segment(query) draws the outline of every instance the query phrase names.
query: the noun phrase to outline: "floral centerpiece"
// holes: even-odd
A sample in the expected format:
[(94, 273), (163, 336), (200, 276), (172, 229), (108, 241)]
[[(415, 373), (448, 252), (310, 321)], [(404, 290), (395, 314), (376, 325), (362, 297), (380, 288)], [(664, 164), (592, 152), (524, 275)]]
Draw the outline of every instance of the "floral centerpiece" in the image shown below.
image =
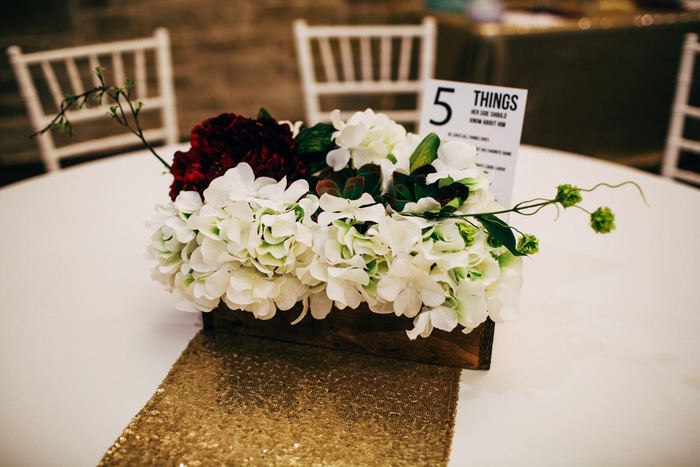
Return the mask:
[[(343, 122), (334, 110), (331, 124), (321, 124), (299, 131), (299, 125), (278, 122), (264, 114), (255, 120), (227, 113), (203, 122), (192, 131), (190, 150), (176, 153), (172, 167), (171, 204), (158, 206), (158, 214), (150, 224), (155, 231), (149, 251), (157, 263), (152, 276), (170, 290), (178, 310), (209, 312), (223, 301), (230, 309), (250, 312), (258, 319), (268, 319), (303, 302), (303, 310), (296, 323), (310, 313), (314, 319), (324, 319), (332, 309), (355, 309), (364, 301), (372, 312), (415, 318), (408, 337), (428, 336), (433, 329), (470, 331), (490, 317), (496, 323), (516, 316), (517, 299), (522, 282), (522, 256), (537, 252), (537, 238), (524, 234), (516, 241), (512, 229), (496, 215), (506, 212), (489, 193), (489, 178), (479, 166), (475, 148), (465, 142), (442, 140), (434, 134), (421, 138), (385, 116), (368, 109)], [(556, 203), (568, 208), (581, 200), (580, 190), (563, 184), (554, 199), (518, 205), (515, 212)], [(613, 216), (606, 208), (592, 214), (591, 225), (598, 233), (614, 229)]]
[[(148, 255), (157, 262), (152, 275), (171, 292), (177, 310), (210, 312), (223, 302), (229, 309), (245, 311), (264, 321), (301, 303), (301, 312), (294, 321), (325, 318), (332, 310), (356, 309), (363, 302), (374, 313), (413, 317), (413, 329), (405, 329), (409, 338), (426, 337), (435, 329), (468, 333), (489, 318), (497, 323), (517, 317), (517, 300), (522, 282), (522, 257), (538, 252), (538, 238), (509, 226), (500, 215), (508, 213), (531, 214), (548, 205), (580, 208), (582, 189), (560, 184), (553, 198), (521, 202), (508, 210), (496, 203), (488, 189), (490, 178), (480, 167), (476, 148), (464, 142), (444, 140), (433, 134), (422, 136), (412, 134), (384, 115), (368, 109), (342, 121), (337, 110), (331, 114), (331, 121), (303, 129), (301, 123), (278, 122), (263, 110), (255, 119), (224, 113), (193, 128), (189, 150), (175, 153), (172, 166), (160, 159), (173, 176), (169, 203), (159, 206), (149, 225), (154, 231)], [(103, 85), (80, 96), (69, 96), (53, 124), (70, 129), (64, 113), (71, 105), (86, 105), (90, 96), (110, 96), (118, 104), (111, 108), (111, 116), (130, 129), (152, 150), (138, 124), (140, 105), (128, 99), (133, 82), (123, 89)], [(614, 230), (614, 216), (607, 207), (589, 213), (591, 226), (598, 233)]]

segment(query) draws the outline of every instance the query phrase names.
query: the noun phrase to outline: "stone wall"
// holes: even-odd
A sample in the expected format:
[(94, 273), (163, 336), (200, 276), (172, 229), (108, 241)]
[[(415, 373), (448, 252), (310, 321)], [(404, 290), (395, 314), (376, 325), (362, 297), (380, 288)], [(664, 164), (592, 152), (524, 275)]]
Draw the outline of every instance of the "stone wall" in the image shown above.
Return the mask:
[[(16, 43), (26, 52), (149, 36), (158, 27), (169, 28), (171, 35), (180, 134), (183, 139), (187, 137), (191, 128), (204, 119), (222, 112), (234, 112), (254, 116), (262, 105), (280, 119), (302, 119), (303, 112), (291, 26), (294, 18), (305, 18), (312, 24), (390, 23), (405, 14), (421, 10), (422, 0), (75, 0), (24, 0), (5, 4), (0, 19), (0, 50)], [(12, 164), (39, 160), (36, 142), (29, 139), (31, 130), (24, 103), (19, 95), (16, 82), (6, 55), (2, 54), (0, 61), (0, 164)]]

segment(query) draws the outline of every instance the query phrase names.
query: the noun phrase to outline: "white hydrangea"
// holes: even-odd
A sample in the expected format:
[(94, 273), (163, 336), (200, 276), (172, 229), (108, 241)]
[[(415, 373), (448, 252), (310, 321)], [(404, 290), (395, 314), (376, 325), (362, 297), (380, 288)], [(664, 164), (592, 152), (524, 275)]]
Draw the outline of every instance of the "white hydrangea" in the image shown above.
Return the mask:
[(375, 113), (370, 108), (362, 112), (357, 112), (346, 122), (341, 121), (339, 117), (340, 111), (334, 110), (331, 114), (331, 120), (334, 127), (337, 131), (332, 134), (331, 138), (339, 148), (329, 151), (326, 157), (327, 162), (336, 172), (349, 165), (356, 169), (370, 163), (378, 164), (388, 156), (396, 145), (406, 139), (406, 131), (403, 126), (393, 121), (385, 114)]
[(213, 181), (203, 194), (204, 204), (198, 193), (183, 191), (169, 207), (160, 207), (153, 225), (157, 227), (150, 250), (151, 256), (160, 263), (155, 269), (157, 278), (173, 292), (177, 308), (187, 311), (209, 311), (217, 306), (222, 298), (230, 308), (248, 310), (263, 320), (274, 316), (276, 309), (286, 310), (307, 297), (309, 287), (295, 276), (295, 269), (309, 265), (313, 259), (312, 246), (314, 224), (310, 217), (318, 209), (318, 198), (308, 194), (308, 181), (297, 180), (288, 187), (285, 179), (278, 181), (265, 177), (255, 178), (251, 167), (244, 162)]

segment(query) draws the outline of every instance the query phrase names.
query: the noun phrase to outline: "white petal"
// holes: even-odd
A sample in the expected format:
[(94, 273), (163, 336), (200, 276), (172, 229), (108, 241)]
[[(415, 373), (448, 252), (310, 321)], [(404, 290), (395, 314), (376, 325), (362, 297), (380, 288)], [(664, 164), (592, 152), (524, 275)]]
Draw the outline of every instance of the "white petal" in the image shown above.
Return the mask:
[(478, 177), (479, 173), (479, 169), (475, 167), (474, 168), (470, 168), (462, 170), (455, 171), (450, 174), (453, 179), (457, 181), (465, 179), (474, 179)]
[(346, 167), (350, 158), (350, 151), (346, 148), (342, 147), (331, 150), (327, 153), (326, 158), (326, 163), (336, 172), (341, 170)]
[(439, 157), (450, 167), (457, 169), (463, 169), (474, 162), (474, 158), (476, 154), (476, 148), (473, 146), (463, 141), (455, 140), (451, 140), (441, 144), (439, 148)]
[(382, 238), (390, 247), (393, 255), (398, 256), (405, 253), (409, 253), (417, 242), (421, 239), (421, 229), (414, 223), (404, 220), (397, 220), (385, 215), (378, 224), (378, 231)]
[(328, 212), (339, 212), (344, 211), (349, 209), (350, 205), (350, 200), (335, 196), (324, 193), (319, 200), (319, 205), (322, 210)]
[(398, 296), (394, 303), (394, 311), (397, 316), (404, 315), (410, 317), (414, 317), (420, 310), (422, 305), (421, 296), (414, 288), (405, 288)]
[(205, 273), (214, 271), (215, 267), (209, 264), (204, 260), (203, 254), (201, 248), (196, 248), (190, 257), (189, 266), (194, 270), (201, 273)]
[(296, 214), (293, 210), (280, 215), (266, 214), (261, 217), (262, 224), (271, 228), (271, 234), (278, 239), (295, 235), (297, 231)]
[(310, 304), (311, 312), (312, 316), (316, 319), (324, 319), (330, 312), (332, 308), (333, 301), (329, 299), (325, 292), (322, 292), (314, 294), (310, 296)]
[(191, 300), (185, 296), (184, 291), (176, 289), (173, 292), (171, 296), (171, 301), (174, 305), (176, 309), (180, 311), (195, 312), (199, 311)]
[(348, 217), (348, 215), (341, 212), (330, 212), (324, 211), (319, 214), (317, 221), (318, 225), (323, 226), (327, 226), (336, 220)]
[(251, 305), (250, 308), (258, 319), (265, 320), (271, 319), (275, 315), (277, 310), (272, 300), (263, 300), (262, 302)]
[(387, 150), (385, 149), (381, 152), (385, 154), (383, 155), (371, 147), (360, 146), (353, 148), (352, 153), (352, 167), (357, 169), (365, 165), (370, 163), (374, 163), (380, 160), (386, 156)]
[(309, 274), (315, 279), (326, 282), (329, 276), (328, 271), (328, 265), (316, 258), (311, 265), (309, 269)]
[(365, 285), (369, 284), (369, 276), (364, 270), (355, 268), (340, 268), (332, 267), (328, 268), (328, 272), (329, 276), (341, 279), (345, 281), (353, 282), (358, 284)]
[(447, 307), (436, 307), (429, 311), (431, 318), (431, 323), (434, 327), (448, 332), (453, 330), (458, 325), (458, 316), (455, 310)]
[(283, 310), (289, 310), (297, 303), (298, 299), (297, 295), (294, 293), (285, 293), (284, 291), (278, 295), (274, 300), (276, 305), (278, 309)]
[(329, 299), (345, 305), (346, 295), (346, 283), (342, 281), (333, 280), (329, 280), (326, 286), (326, 294)]
[(275, 181), (275, 183), (272, 183), (265, 186), (261, 187), (257, 194), (257, 197), (268, 200), (278, 200), (286, 189), (287, 181), (285, 175), (280, 181)]
[[(445, 171), (436, 171), (438, 172), (431, 173), (426, 176), (426, 183), (431, 184), (443, 178), (447, 178), (449, 174)], [(434, 167), (437, 161), (432, 164)]]
[(309, 186), (308, 181), (301, 179), (302, 180), (297, 180), (290, 185), (283, 193), (282, 200), (287, 203), (294, 203), (298, 202), (301, 198), (309, 192)]
[(377, 283), (377, 293), (380, 298), (389, 301), (394, 301), (406, 286), (406, 281), (402, 279), (390, 275), (386, 275)]
[(371, 222), (378, 223), (386, 216), (386, 212), (384, 206), (380, 204), (375, 204), (370, 206), (361, 208), (354, 216), (354, 218), (362, 222)]
[(206, 202), (218, 207), (224, 207), (231, 201), (229, 196), (232, 180), (224, 175), (213, 180), (203, 193)]
[(422, 300), (427, 306), (437, 306), (442, 304), (445, 299), (445, 292), (443, 288), (426, 273), (424, 280), (421, 281), (420, 286), (420, 292)]
[(430, 313), (425, 312), (418, 315), (414, 321), (414, 327), (411, 331), (406, 331), (408, 336), (411, 340), (415, 340), (419, 335), (423, 335), (427, 331), (428, 335), (432, 329), (432, 326), (430, 322)]
[(242, 200), (249, 196), (257, 196), (257, 191), (252, 190), (253, 184), (255, 180), (255, 176), (251, 167), (246, 163), (240, 163), (235, 167), (228, 170), (224, 175), (229, 183), (229, 189), (228, 194), (229, 200)]
[(225, 294), (227, 289), (230, 282), (230, 277), (226, 270), (220, 270), (206, 278), (206, 282), (205, 282), (207, 291), (211, 297), (220, 297)]
[(365, 137), (370, 126), (368, 122), (363, 121), (355, 123), (353, 120), (354, 116), (353, 115), (341, 132), (339, 136), (335, 138), (335, 143), (339, 146), (347, 148), (353, 148), (360, 145)]
[(289, 324), (294, 325), (298, 323), (306, 316), (309, 309), (309, 302), (308, 297), (307, 297), (303, 299), (302, 303), (303, 305), (302, 310), (299, 316)]
[(331, 112), (330, 117), (332, 123), (334, 127), (338, 130), (342, 130), (345, 125), (340, 119), (340, 109), (336, 109)]
[(202, 200), (200, 194), (196, 192), (192, 191), (181, 191), (177, 197), (174, 203), (177, 208), (182, 212), (187, 213), (193, 213), (199, 210), (202, 206)]
[(376, 203), (374, 199), (370, 194), (365, 192), (356, 200), (350, 200), (349, 203), (353, 206), (359, 207), (371, 205), (376, 205)]

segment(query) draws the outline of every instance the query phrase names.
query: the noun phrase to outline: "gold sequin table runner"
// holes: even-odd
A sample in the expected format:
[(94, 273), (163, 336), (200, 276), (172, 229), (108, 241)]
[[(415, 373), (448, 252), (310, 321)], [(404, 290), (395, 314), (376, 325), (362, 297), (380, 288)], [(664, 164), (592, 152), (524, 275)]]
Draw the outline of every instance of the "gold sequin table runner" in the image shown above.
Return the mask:
[(212, 331), (200, 331), (189, 344), (154, 395), (103, 457), (100, 465), (344, 465), (446, 465), (450, 452), (459, 387), (460, 368), (412, 362)]

